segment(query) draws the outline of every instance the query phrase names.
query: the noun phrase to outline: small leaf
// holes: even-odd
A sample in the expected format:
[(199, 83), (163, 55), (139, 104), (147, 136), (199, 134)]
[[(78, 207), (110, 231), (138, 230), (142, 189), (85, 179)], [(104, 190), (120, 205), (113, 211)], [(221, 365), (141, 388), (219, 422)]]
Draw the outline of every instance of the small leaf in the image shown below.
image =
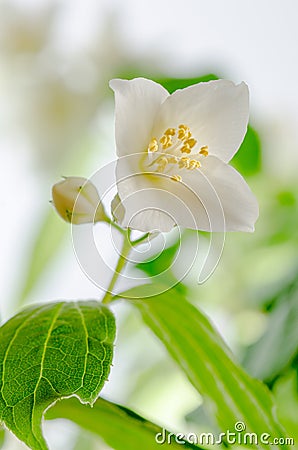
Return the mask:
[[(80, 426), (98, 435), (114, 450), (138, 450), (142, 449), (149, 450), (157, 450), (161, 448), (161, 443), (164, 434), (168, 437), (168, 432), (155, 424), (147, 420), (130, 410), (124, 407), (99, 398), (95, 403), (92, 409), (82, 405), (74, 399), (67, 399), (57, 403), (54, 407), (47, 411), (46, 416), (47, 419), (64, 418), (69, 419), (75, 422)], [(174, 433), (170, 436), (171, 448), (176, 449), (181, 448), (181, 437), (180, 444), (176, 441)], [(182, 448), (192, 449), (199, 449), (203, 448), (186, 441)], [(158, 436), (160, 443), (157, 443), (155, 439), (158, 433), (162, 433)]]
[(168, 269), (171, 265), (174, 258), (179, 248), (180, 243), (178, 238), (172, 245), (168, 247), (162, 252), (160, 254), (157, 258), (151, 258), (140, 263), (136, 264), (136, 269), (137, 268), (145, 272), (147, 275), (152, 276), (158, 275), (158, 274), (163, 272)]
[(171, 269), (173, 261), (179, 249), (181, 243), (178, 238), (172, 245), (168, 247), (163, 251), (155, 258), (151, 258), (135, 265), (136, 268), (142, 270), (149, 277), (154, 277), (158, 275), (160, 280), (165, 284), (170, 285), (175, 285), (176, 290), (181, 290), (182, 294), (186, 292), (186, 286), (179, 282)]
[(51, 405), (59, 399), (75, 395), (84, 403), (93, 404), (107, 378), (112, 360), (115, 331), (114, 317), (108, 309), (95, 301), (80, 302), (60, 302), (33, 306), (16, 315), (0, 328), (0, 370), (1, 382), (0, 405), (0, 419), (16, 436), (34, 450), (42, 450), (47, 449), (41, 430), (41, 421), (44, 411)]
[[(144, 321), (165, 346), (182, 371), (186, 374), (189, 380), (202, 396), (208, 413), (217, 420), (218, 425), (222, 431), (235, 430), (235, 424), (239, 421), (243, 422), (248, 432), (260, 434), (267, 432), (273, 437), (278, 437), (282, 436), (281, 428), (275, 417), (273, 400), (267, 387), (260, 382), (249, 377), (240, 366), (235, 363), (229, 350), (205, 315), (187, 301), (181, 293), (173, 289), (167, 291), (162, 294), (149, 298), (152, 285), (143, 285), (125, 292), (125, 299), (130, 295), (135, 298), (138, 294), (142, 300), (131, 300), (141, 313)], [(267, 448), (267, 446), (260, 446), (260, 448)]]

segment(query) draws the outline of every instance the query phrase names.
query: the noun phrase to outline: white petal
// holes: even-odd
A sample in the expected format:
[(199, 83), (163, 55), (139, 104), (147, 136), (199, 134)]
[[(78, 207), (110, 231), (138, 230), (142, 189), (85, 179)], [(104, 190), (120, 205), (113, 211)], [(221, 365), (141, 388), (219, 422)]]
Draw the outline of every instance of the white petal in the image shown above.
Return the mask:
[[(207, 231), (254, 231), (254, 225), (259, 214), (257, 201), (244, 179), (234, 168), (224, 163), (216, 157), (208, 156), (204, 162), (202, 168), (192, 171), (184, 169), (182, 176), (184, 185), (181, 183), (175, 183), (174, 189), (175, 193), (181, 197), (186, 205), (191, 209), (195, 219), (196, 226), (195, 228)], [(179, 219), (179, 224), (187, 228), (194, 228), (192, 224), (186, 216), (181, 215)]]
[(209, 153), (216, 156), (227, 163), (231, 159), (238, 149), (246, 133), (249, 113), (249, 96), (248, 89), (245, 83), (237, 85), (229, 81), (223, 80), (217, 80), (204, 83), (200, 83), (175, 92), (166, 99), (161, 108), (155, 124), (156, 133), (162, 133), (167, 127), (175, 127), (182, 123), (189, 126), (194, 136), (198, 140), (199, 146), (209, 146)]
[(253, 231), (255, 222), (258, 216), (258, 204), (250, 189), (240, 174), (234, 169), (217, 158), (209, 156), (202, 161), (202, 168), (194, 170), (181, 169), (178, 174), (182, 176), (183, 183), (175, 181), (162, 174), (145, 174), (140, 167), (140, 154), (136, 154), (121, 158), (117, 162), (117, 183), (118, 193), (125, 211), (124, 217), (121, 222), (124, 227), (129, 227), (143, 231), (168, 231), (176, 224), (186, 228), (197, 229), (207, 231)]
[(125, 214), (125, 210), (123, 206), (120, 198), (118, 194), (118, 192), (113, 199), (111, 203), (111, 212), (113, 217), (116, 222), (121, 224), (123, 222)]
[(141, 152), (147, 149), (149, 143), (152, 138), (152, 130), (154, 121), (161, 104), (170, 94), (160, 85), (150, 80), (142, 78), (137, 78), (132, 80), (127, 80), (115, 79), (110, 81), (110, 86), (115, 93), (115, 129), (117, 153), (119, 157), (137, 152)]
[(125, 157), (119, 158), (117, 162), (116, 173), (118, 194), (125, 212), (124, 216), (121, 221), (121, 225), (126, 228), (128, 227), (137, 230), (147, 232), (160, 231), (165, 232), (171, 230), (175, 224), (175, 221), (171, 210), (167, 209), (172, 196), (167, 190), (163, 189), (162, 183), (164, 179), (163, 175), (158, 174), (151, 176), (142, 172), (138, 167), (141, 154), (134, 154)]
[(145, 232), (149, 232), (153, 233), (158, 232), (168, 232), (172, 229), (175, 224), (170, 216), (169, 216), (159, 209), (158, 211), (151, 207), (146, 210), (141, 210), (135, 215), (131, 219), (129, 224), (129, 228)]

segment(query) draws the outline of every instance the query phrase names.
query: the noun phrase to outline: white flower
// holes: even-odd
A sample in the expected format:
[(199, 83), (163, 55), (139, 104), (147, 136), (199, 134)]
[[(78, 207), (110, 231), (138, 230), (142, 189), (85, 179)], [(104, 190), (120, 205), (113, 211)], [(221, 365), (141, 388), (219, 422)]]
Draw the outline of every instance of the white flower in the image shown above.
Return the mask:
[(91, 223), (105, 220), (106, 217), (96, 188), (91, 182), (84, 178), (80, 177), (68, 177), (63, 180), (52, 187), (52, 195), (53, 203), (58, 214), (66, 221), (75, 224)]
[(115, 94), (115, 130), (118, 159), (116, 173), (118, 194), (126, 213), (119, 220), (123, 226), (143, 231), (168, 231), (176, 224), (188, 228), (210, 231), (253, 231), (255, 222), (258, 216), (258, 204), (250, 189), (240, 174), (232, 167), (228, 163), (238, 149), (245, 135), (247, 129), (249, 106), (249, 98), (248, 89), (245, 83), (236, 85), (229, 81), (220, 80), (197, 84), (175, 92), (171, 95), (160, 85), (150, 80), (139, 78), (131, 80), (114, 79), (109, 83)]

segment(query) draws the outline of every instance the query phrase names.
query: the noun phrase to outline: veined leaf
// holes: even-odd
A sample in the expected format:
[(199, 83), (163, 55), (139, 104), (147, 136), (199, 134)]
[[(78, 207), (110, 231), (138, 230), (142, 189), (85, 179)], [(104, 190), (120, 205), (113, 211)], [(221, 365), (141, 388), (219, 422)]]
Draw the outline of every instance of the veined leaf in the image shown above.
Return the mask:
[[(46, 414), (46, 419), (65, 418), (72, 420), (80, 426), (98, 435), (114, 450), (122, 450), (126, 449), (133, 450), (138, 450), (142, 449), (151, 450), (157, 450), (161, 448), (161, 444), (164, 434), (168, 440), (168, 431), (163, 431), (162, 428), (138, 415), (132, 411), (124, 407), (99, 398), (94, 404), (92, 409), (80, 404), (76, 399), (67, 399), (56, 403), (54, 407), (48, 410)], [(181, 445), (176, 442), (174, 433), (170, 436), (171, 448), (176, 449), (181, 448)], [(201, 448), (186, 441), (182, 448), (200, 449)], [(158, 433), (157, 439), (161, 442), (157, 443), (155, 439)]]
[[(187, 376), (193, 385), (203, 397), (207, 409), (212, 417), (215, 417), (219, 426), (222, 431), (231, 430), (235, 431), (235, 424), (240, 421), (245, 424), (247, 432), (256, 433), (260, 436), (263, 433), (269, 433), (273, 438), (282, 436), (280, 427), (276, 420), (273, 410), (273, 400), (267, 387), (260, 382), (249, 377), (234, 361), (231, 353), (207, 318), (174, 289), (154, 297), (149, 297), (152, 288), (151, 284), (140, 287), (134, 288), (124, 293), (125, 298), (131, 296), (148, 297), (142, 300), (130, 300), (141, 313), (144, 321), (162, 342), (170, 354)], [(268, 448), (268, 445), (259, 444), (259, 448)], [(282, 448), (277, 446), (272, 448)]]
[(51, 405), (59, 399), (75, 395), (84, 403), (93, 404), (107, 378), (112, 360), (115, 331), (114, 317), (108, 308), (95, 301), (61, 302), (33, 306), (16, 315), (0, 328), (0, 368), (1, 382), (0, 405), (0, 419), (16, 436), (34, 450), (42, 450), (47, 449), (41, 430), (41, 422), (44, 411)]

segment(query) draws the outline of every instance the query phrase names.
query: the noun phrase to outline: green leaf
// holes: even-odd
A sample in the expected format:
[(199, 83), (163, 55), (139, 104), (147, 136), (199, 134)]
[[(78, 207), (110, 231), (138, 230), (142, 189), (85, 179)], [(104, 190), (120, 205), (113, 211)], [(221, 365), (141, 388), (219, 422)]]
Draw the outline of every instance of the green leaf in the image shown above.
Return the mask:
[[(158, 433), (162, 433), (162, 428), (147, 420), (128, 409), (100, 398), (94, 403), (92, 410), (81, 404), (74, 399), (68, 399), (57, 403), (54, 407), (47, 411), (46, 416), (47, 419), (63, 418), (69, 419), (75, 422), (80, 426), (98, 435), (114, 450), (125, 450), (123, 449), (136, 450), (144, 449), (149, 450), (158, 450), (162, 446), (156, 442), (155, 438)], [(175, 440), (175, 435), (170, 436), (171, 444), (171, 448), (176, 449), (181, 448), (181, 444), (178, 444)], [(201, 448), (186, 441), (182, 448), (188, 448), (199, 449)], [(162, 440), (162, 436), (158, 435), (158, 439)], [(169, 432), (165, 432), (167, 437)]]
[(245, 366), (252, 375), (268, 382), (272, 382), (276, 377), (282, 373), (285, 368), (291, 364), (298, 352), (298, 304), (297, 300), (298, 292), (298, 281), (297, 277), (288, 286), (284, 287), (276, 297), (271, 300), (271, 304), (266, 331), (264, 335), (255, 344), (248, 348), (244, 361)]
[(273, 410), (273, 400), (267, 387), (257, 380), (251, 378), (234, 362), (233, 357), (221, 338), (207, 318), (174, 289), (168, 291), (158, 296), (149, 298), (152, 288), (150, 284), (124, 292), (125, 297), (133, 296), (148, 297), (143, 300), (130, 300), (141, 313), (144, 321), (166, 347), (169, 353), (185, 373), (193, 385), (203, 397), (206, 408), (211, 416), (215, 417), (220, 428), (223, 432), (227, 430), (234, 430), (236, 422), (241, 421), (245, 424), (248, 432), (261, 434), (267, 432), (273, 437), (282, 436), (279, 425), (276, 420)]
[(253, 175), (261, 171), (261, 143), (258, 135), (256, 131), (249, 125), (244, 139), (238, 151), (232, 159), (231, 164), (244, 175)]
[(186, 286), (179, 282), (171, 269), (173, 261), (180, 247), (180, 243), (181, 235), (179, 240), (178, 238), (172, 245), (168, 247), (163, 251), (155, 258), (151, 258), (135, 265), (136, 268), (142, 270), (149, 277), (154, 277), (158, 275), (160, 280), (164, 283), (171, 286), (175, 285), (175, 288), (185, 294), (187, 289)]
[(160, 253), (157, 258), (149, 258), (149, 260), (146, 260), (137, 264), (136, 263), (136, 267), (144, 272), (149, 276), (154, 276), (159, 274), (171, 267), (172, 262), (180, 246), (180, 242), (178, 238), (171, 246), (167, 247), (164, 251)]
[(84, 403), (93, 404), (107, 378), (110, 368), (113, 352), (113, 343), (115, 335), (115, 325), (114, 318), (110, 310), (95, 301), (61, 302), (33, 306), (16, 315), (0, 328), (0, 370), (1, 382), (0, 405), (0, 419), (16, 436), (34, 450), (42, 450), (47, 448), (41, 430), (41, 422), (44, 411), (58, 399), (75, 395)]
[(273, 388), (273, 392), (275, 396), (278, 407), (278, 416), (281, 422), (284, 426), (287, 431), (287, 436), (294, 439), (297, 448), (298, 436), (297, 418), (298, 416), (298, 405), (297, 382), (295, 371), (291, 370), (284, 375), (278, 378)]
[[(265, 227), (263, 238), (263, 244), (268, 246), (279, 245), (284, 243), (292, 246), (297, 245), (298, 239), (298, 229), (297, 225), (298, 219), (298, 193), (297, 186), (292, 186), (286, 189), (276, 183), (276, 178), (272, 179), (266, 179), (266, 190), (262, 193), (266, 194), (262, 202), (266, 201), (265, 208), (263, 206), (263, 217), (265, 214)], [(274, 221), (272, 221), (272, 217), (274, 217)]]
[(5, 442), (5, 432), (4, 428), (0, 427), (0, 448), (2, 448)]

